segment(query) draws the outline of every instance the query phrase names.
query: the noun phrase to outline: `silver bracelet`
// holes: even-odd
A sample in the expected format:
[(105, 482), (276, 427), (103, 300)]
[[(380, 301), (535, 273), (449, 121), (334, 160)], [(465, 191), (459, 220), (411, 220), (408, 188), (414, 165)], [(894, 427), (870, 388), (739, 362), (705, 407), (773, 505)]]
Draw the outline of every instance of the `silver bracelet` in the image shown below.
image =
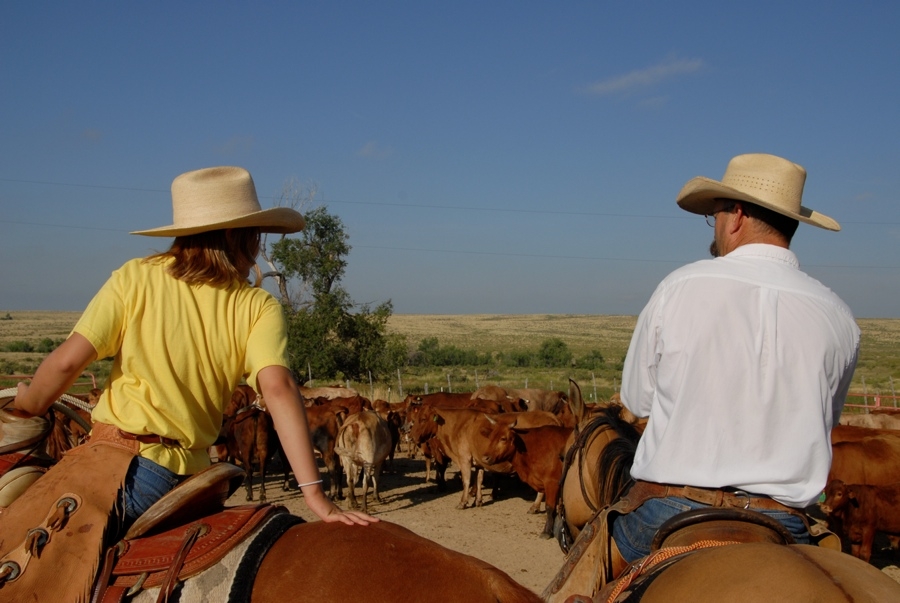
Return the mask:
[(319, 484), (323, 482), (323, 479), (319, 479), (317, 480), (308, 482), (300, 484), (298, 484), (298, 488), (301, 488), (307, 486)]

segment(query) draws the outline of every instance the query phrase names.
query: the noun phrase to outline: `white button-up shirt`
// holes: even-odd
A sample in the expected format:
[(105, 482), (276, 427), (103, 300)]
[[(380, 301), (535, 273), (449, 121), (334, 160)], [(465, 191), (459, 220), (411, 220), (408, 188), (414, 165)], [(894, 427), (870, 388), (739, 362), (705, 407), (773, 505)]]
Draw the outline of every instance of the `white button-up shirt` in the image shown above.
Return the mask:
[(718, 488), (727, 486), (770, 496), (788, 506), (803, 507), (815, 502), (825, 485), (831, 462), (830, 432), (842, 409), (858, 356), (860, 332), (849, 308), (834, 292), (801, 271), (795, 253), (772, 245), (754, 244), (739, 247), (724, 257), (696, 262), (674, 271), (661, 282), (639, 317), (624, 365), (621, 393), (623, 403), (638, 416), (650, 418), (639, 443), (631, 473), (634, 478), (653, 482)]

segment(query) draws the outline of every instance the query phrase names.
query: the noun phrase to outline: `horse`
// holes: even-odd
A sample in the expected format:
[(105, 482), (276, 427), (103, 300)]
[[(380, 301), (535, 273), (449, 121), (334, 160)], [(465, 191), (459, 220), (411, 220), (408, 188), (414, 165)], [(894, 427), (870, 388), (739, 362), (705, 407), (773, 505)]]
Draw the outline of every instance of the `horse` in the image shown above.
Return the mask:
[(631, 419), (622, 416), (622, 405), (612, 404), (590, 409), (586, 406), (577, 383), (570, 381), (569, 394), (569, 404), (577, 424), (567, 444), (559, 490), (560, 494), (556, 524), (554, 531), (561, 548), (566, 554), (571, 542), (598, 511), (618, 499), (630, 485), (630, 463), (640, 434)]
[[(567, 462), (562, 479), (558, 540), (568, 556), (558, 574), (541, 595), (546, 603), (628, 602), (659, 603), (671, 601), (714, 602), (723, 601), (900, 601), (900, 585), (876, 568), (838, 550), (821, 546), (796, 544), (788, 531), (775, 520), (751, 510), (726, 508), (697, 509), (675, 516), (663, 525), (655, 536), (650, 555), (635, 562), (617, 575), (607, 576), (610, 566), (601, 549), (608, 545), (606, 515), (600, 511), (617, 501), (633, 483), (629, 472), (640, 433), (611, 406), (592, 417), (584, 412), (580, 389), (570, 380), (570, 402), (580, 422), (565, 458)], [(586, 521), (582, 518), (593, 510), (593, 515)]]
[[(92, 600), (125, 600), (136, 602), (177, 599), (192, 600), (250, 601), (254, 603), (281, 603), (286, 600), (364, 600), (374, 603), (436, 601), (483, 603), (541, 603), (540, 597), (491, 564), (447, 548), (397, 524), (385, 520), (366, 526), (349, 526), (339, 522), (305, 522), (274, 505), (260, 504), (223, 508), (208, 514), (213, 502), (221, 506), (240, 484), (241, 469), (220, 462), (182, 483), (156, 503), (130, 528), (123, 541), (109, 549), (96, 563)], [(31, 546), (45, 552), (54, 547), (66, 547), (66, 530), (78, 529), (78, 506), (74, 497), (46, 528), (47, 538), (36, 538)], [(0, 549), (0, 559), (13, 558), (0, 564), (0, 598), (10, 595), (17, 579), (31, 571), (41, 571), (38, 555), (27, 566), (14, 563), (23, 553)], [(53, 600), (54, 580), (40, 579), (39, 600)], [(352, 580), (346, 575), (348, 560), (363, 559), (367, 562), (353, 564)], [(215, 547), (229, 548), (224, 555), (210, 556)], [(144, 552), (128, 566), (129, 555)], [(226, 521), (215, 518), (230, 513)], [(221, 547), (226, 542), (237, 546)]]

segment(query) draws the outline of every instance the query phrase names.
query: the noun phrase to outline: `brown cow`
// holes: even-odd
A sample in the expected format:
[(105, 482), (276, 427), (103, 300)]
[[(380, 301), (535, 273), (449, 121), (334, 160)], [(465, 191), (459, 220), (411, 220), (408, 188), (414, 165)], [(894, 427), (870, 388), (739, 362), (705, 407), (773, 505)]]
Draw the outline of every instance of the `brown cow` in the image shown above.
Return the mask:
[(329, 496), (332, 500), (343, 499), (342, 478), (342, 467), (339, 459), (335, 452), (335, 444), (338, 432), (344, 419), (347, 415), (346, 409), (335, 409), (328, 406), (310, 406), (305, 409), (307, 417), (309, 431), (313, 447), (321, 455), (330, 479)]
[[(223, 419), (222, 434), (225, 438), (229, 459), (233, 459), (244, 468), (245, 474), (244, 484), (247, 492), (246, 500), (253, 501), (253, 470), (258, 466), (260, 477), (260, 502), (266, 502), (265, 480), (267, 464), (280, 449), (280, 443), (270, 415), (264, 409), (261, 397), (248, 385), (239, 385), (233, 393), (231, 399), (226, 406)], [(283, 488), (287, 490), (288, 472), (288, 463), (283, 463), (285, 470)]]
[(403, 402), (406, 407), (406, 421), (402, 429), (407, 432), (413, 445), (419, 448), (426, 460), (426, 483), (429, 479), (432, 466), (435, 468), (437, 489), (442, 492), (445, 488), (445, 480), (443, 476), (451, 459), (435, 436), (437, 427), (433, 420), (433, 409), (438, 407), (451, 408), (477, 408), (485, 412), (496, 413), (502, 412), (499, 402), (480, 399), (472, 399), (468, 393), (456, 394), (439, 392), (430, 394), (407, 395)]
[(828, 481), (838, 479), (846, 483), (874, 485), (886, 485), (896, 482), (900, 473), (900, 437), (891, 435), (873, 435), (855, 440), (838, 441), (832, 444), (833, 459)]
[(831, 438), (832, 444), (847, 441), (858, 441), (871, 436), (887, 436), (900, 437), (900, 430), (882, 429), (839, 424), (834, 426), (831, 432)]
[(483, 506), (482, 496), (483, 469), (500, 473), (512, 473), (512, 465), (506, 461), (491, 465), (483, 462), (484, 453), (493, 425), (487, 413), (473, 408), (443, 408), (437, 407), (430, 411), (437, 426), (437, 439), (446, 454), (458, 466), (463, 485), (462, 496), (457, 508), (464, 509), (468, 506), (472, 470), (476, 469), (475, 496), (475, 506)]
[(407, 408), (424, 404), (448, 408), (464, 408), (477, 406), (483, 408), (492, 408), (494, 412), (499, 412), (503, 409), (499, 402), (491, 400), (490, 401), (480, 398), (475, 398), (469, 393), (456, 393), (436, 392), (428, 394), (411, 394), (407, 395), (403, 402)]
[(401, 410), (402, 405), (392, 405), (386, 401), (382, 400), (375, 400), (372, 404), (374, 410), (380, 417), (386, 421), (391, 435), (391, 446), (386, 463), (387, 467), (393, 468), (393, 459), (401, 438), (401, 431), (405, 421), (405, 409)]
[(567, 413), (567, 395), (560, 391), (529, 388), (505, 389), (495, 385), (487, 385), (480, 388), (471, 394), (472, 399), (478, 398), (497, 401), (503, 405), (506, 412), (543, 410), (556, 413)]
[(544, 494), (547, 517), (540, 537), (551, 538), (553, 534), (560, 480), (562, 475), (564, 451), (569, 437), (574, 429), (557, 425), (547, 425), (530, 428), (520, 428), (517, 421), (509, 423), (497, 420), (494, 424), (487, 449), (481, 460), (488, 465), (509, 461), (518, 477), (538, 493), (538, 498), (529, 510), (530, 514), (539, 512), (540, 498)]
[(339, 454), (347, 476), (347, 482), (351, 507), (355, 509), (359, 507), (355, 494), (355, 481), (362, 474), (362, 511), (367, 513), (367, 494), (370, 480), (372, 482), (374, 497), (378, 502), (382, 502), (379, 492), (378, 483), (381, 473), (382, 464), (387, 457), (391, 446), (391, 436), (386, 421), (373, 411), (367, 410), (349, 416), (340, 429), (335, 444), (335, 451)]
[(347, 397), (342, 396), (331, 398), (320, 397), (313, 399), (312, 406), (324, 406), (329, 407), (336, 411), (342, 407), (350, 414), (354, 414), (364, 410), (372, 410), (372, 403), (366, 398), (357, 394), (356, 395)]
[(879, 486), (856, 484), (846, 484), (840, 480), (831, 480), (825, 488), (826, 499), (820, 506), (821, 510), (840, 524), (843, 538), (849, 545), (851, 554), (868, 562), (871, 556), (872, 546), (876, 532), (881, 532), (895, 537), (900, 536), (900, 483)]

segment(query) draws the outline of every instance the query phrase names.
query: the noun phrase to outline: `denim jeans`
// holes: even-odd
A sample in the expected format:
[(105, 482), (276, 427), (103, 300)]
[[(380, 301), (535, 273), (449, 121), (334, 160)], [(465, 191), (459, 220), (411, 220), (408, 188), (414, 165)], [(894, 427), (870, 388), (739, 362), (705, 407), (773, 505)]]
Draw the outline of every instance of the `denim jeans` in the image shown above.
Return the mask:
[[(612, 535), (622, 557), (629, 563), (649, 554), (652, 541), (658, 529), (666, 520), (684, 511), (707, 507), (707, 505), (682, 498), (671, 497), (649, 499), (637, 509), (626, 515), (617, 517), (613, 523)], [(800, 518), (789, 512), (759, 509), (754, 509), (782, 523), (794, 537), (797, 543), (807, 545), (810, 541), (810, 536), (804, 523)]]
[(165, 468), (147, 459), (138, 456), (133, 459), (126, 476), (123, 497), (123, 504), (126, 517), (126, 525), (130, 525), (154, 503), (181, 481), (181, 477)]

